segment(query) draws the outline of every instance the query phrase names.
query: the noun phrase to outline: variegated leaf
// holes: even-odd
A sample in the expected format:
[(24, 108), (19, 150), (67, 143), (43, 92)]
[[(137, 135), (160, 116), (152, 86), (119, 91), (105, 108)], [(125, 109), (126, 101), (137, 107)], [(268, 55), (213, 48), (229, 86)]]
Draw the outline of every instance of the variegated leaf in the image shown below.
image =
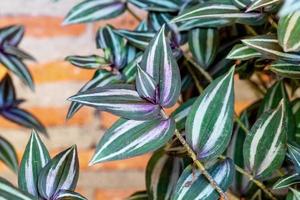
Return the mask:
[(231, 137), (233, 125), (234, 99), (233, 81), (234, 67), (232, 67), (227, 74), (214, 80), (194, 103), (188, 116), (186, 123), (186, 137), (187, 141), (193, 149), (193, 150), (197, 152), (197, 157), (202, 160), (211, 160), (216, 158), (224, 152), (228, 145)]
[(167, 200), (171, 198), (175, 191), (176, 184), (184, 168), (184, 163), (182, 158), (168, 155), (162, 150), (161, 150), (154, 153), (148, 163), (146, 170), (146, 186), (148, 193), (148, 200)]
[(76, 146), (73, 146), (62, 152), (57, 155), (50, 161), (46, 165), (41, 171), (38, 180), (38, 189), (40, 196), (46, 199), (52, 199), (55, 194), (61, 190), (67, 190), (74, 191), (78, 180), (79, 170), (79, 165)]
[(151, 41), (149, 45), (146, 49), (140, 64), (141, 68), (147, 72), (157, 83), (159, 83), (158, 87), (159, 95), (158, 93), (159, 99), (159, 104), (164, 107), (172, 107), (177, 101), (180, 94), (181, 85), (181, 81), (179, 69), (177, 62), (174, 57), (168, 41), (165, 35), (165, 26), (163, 26), (156, 36)]
[(298, 98), (293, 101), (292, 110), (293, 113), (295, 118), (296, 131), (295, 132), (296, 142), (299, 142), (300, 140), (300, 99)]
[(300, 21), (300, 11), (289, 14), (290, 15), (284, 16), (286, 17), (281, 17), (278, 24), (278, 30), (277, 28), (278, 33), (278, 37), (279, 43), (282, 47), (285, 52), (299, 52), (300, 50), (300, 29), (299, 25)]
[(3, 51), (4, 53), (12, 55), (17, 57), (21, 59), (23, 59), (35, 61), (35, 58), (24, 51), (20, 49), (19, 48), (6, 43), (4, 43), (3, 47)]
[(87, 200), (87, 198), (86, 198), (80, 194), (72, 191), (65, 190), (61, 190), (56, 194), (54, 199), (57, 200)]
[(152, 77), (139, 66), (137, 68), (136, 87), (138, 94), (139, 92), (140, 97), (144, 98), (153, 103), (156, 103), (157, 99), (158, 99), (157, 94), (157, 85), (158, 85)]
[(14, 106), (18, 103), (18, 99), (17, 101), (16, 96), (15, 89), (11, 78), (7, 73), (2, 79), (0, 83), (0, 106), (1, 108), (5, 108), (9, 107)]
[(162, 1), (152, 0), (128, 0), (128, 2), (140, 8), (148, 11), (165, 12), (175, 12), (179, 10), (180, 8), (180, 1), (178, 0), (166, 0)]
[(234, 23), (234, 21), (233, 19), (221, 18), (208, 18), (210, 19), (202, 18), (198, 19), (195, 19), (182, 22), (177, 24), (179, 32), (180, 31), (189, 31), (194, 28), (218, 28), (226, 26), (228, 26)]
[(175, 120), (176, 124), (176, 128), (180, 131), (184, 129), (185, 127), (187, 117), (191, 110), (191, 108), (194, 103), (196, 99), (197, 98), (191, 98), (186, 102), (179, 106), (171, 115), (171, 117)]
[[(94, 75), (92, 79), (83, 86), (79, 91), (79, 92), (83, 92), (93, 88), (105, 86), (106, 85), (115, 83), (121, 80), (121, 78), (119, 75), (115, 75), (111, 72), (106, 70), (97, 70)], [(68, 111), (67, 118), (68, 119), (69, 119), (83, 106), (79, 103), (75, 102), (71, 102), (71, 104)]]
[(254, 58), (260, 57), (263, 55), (255, 50), (243, 44), (238, 44), (233, 47), (233, 48), (229, 53), (226, 58), (228, 59), (237, 60), (248, 60)]
[(282, 101), (275, 110), (263, 113), (259, 119), (255, 123), (246, 137), (243, 149), (244, 161), (247, 167), (255, 177), (259, 179), (263, 179), (271, 175), (274, 171), (280, 167), (284, 159), (286, 150), (286, 142), (285, 117), (285, 109), (284, 102)]
[(300, 2), (297, 0), (285, 0), (281, 9), (279, 13), (280, 16), (282, 17), (290, 14), (297, 11), (300, 11)]
[(86, 69), (98, 69), (102, 66), (105, 66), (110, 65), (110, 62), (107, 62), (105, 58), (95, 55), (92, 55), (88, 56), (69, 56), (65, 59), (69, 62), (75, 66)]
[[(209, 200), (218, 199), (220, 194), (215, 190), (204, 176), (202, 176), (200, 170), (193, 169), (193, 165), (189, 165), (183, 172), (177, 184), (176, 189), (172, 200), (190, 200), (194, 199)], [(209, 173), (223, 191), (227, 190), (232, 181), (234, 173), (234, 164), (229, 158), (223, 161), (216, 164), (208, 170)]]
[(121, 0), (85, 0), (78, 4), (74, 7), (72, 9), (67, 15), (64, 20), (63, 24), (71, 24), (80, 23), (91, 22), (104, 19), (108, 19), (116, 17), (124, 12), (126, 8), (125, 2)]
[(286, 188), (290, 186), (295, 184), (300, 183), (300, 176), (297, 172), (296, 174), (290, 175), (288, 175), (279, 179), (273, 186), (273, 189), (281, 189)]
[(292, 191), (290, 192), (289, 192), (286, 200), (299, 200), (300, 198), (300, 191), (297, 190), (292, 188), (288, 188)]
[(147, 191), (139, 191), (137, 192), (136, 192), (129, 197), (125, 199), (127, 200), (148, 200), (148, 196)]
[(142, 59), (142, 55), (143, 55), (140, 51), (136, 56), (133, 61), (129, 62), (122, 70), (122, 76), (123, 74), (125, 81), (126, 79), (126, 83), (131, 83), (135, 81), (137, 72), (137, 63), (140, 63)]
[(38, 189), (38, 178), (40, 173), (42, 169), (51, 159), (49, 154), (45, 146), (38, 135), (36, 131), (33, 130), (30, 138), (28, 142), (21, 161), (18, 177), (18, 184), (20, 189), (31, 194), (35, 196), (39, 196)]
[(281, 0), (252, 0), (252, 3), (248, 7), (246, 11), (247, 12), (253, 11), (258, 9), (262, 8), (276, 4), (282, 3), (281, 2)]
[(263, 36), (258, 36), (247, 39), (243, 39), (242, 42), (246, 45), (256, 50), (265, 56), (266, 58), (270, 59), (279, 59), (296, 63), (300, 61), (300, 55), (295, 53), (285, 53), (279, 44), (277, 39), (276, 36), (272, 35), (261, 35)]
[(288, 157), (290, 158), (294, 165), (295, 169), (298, 174), (300, 173), (300, 148), (297, 147), (289, 144), (288, 147)]
[(113, 84), (108, 86), (98, 87), (81, 92), (74, 96), (69, 98), (71, 101), (80, 103), (80, 104), (89, 106), (94, 107), (100, 110), (110, 112), (114, 114), (128, 119), (141, 120), (151, 119), (159, 117), (160, 111), (160, 106), (149, 102), (141, 98), (133, 86), (124, 84), (122, 85), (117, 84)]
[(173, 17), (174, 19), (174, 15), (173, 13), (157, 12), (149, 12), (148, 16), (147, 20), (148, 19), (149, 26), (156, 32), (160, 30), (163, 25), (166, 24), (170, 25), (170, 22)]
[(14, 25), (10, 26), (7, 26), (0, 29), (0, 44), (3, 44), (5, 41), (5, 43), (13, 46), (17, 46), (20, 42), (22, 39), (24, 35), (24, 27), (19, 25)]
[(189, 37), (188, 41), (190, 50), (192, 53), (195, 60), (199, 65), (205, 69), (207, 69), (213, 62), (216, 56), (219, 45), (219, 33), (217, 29), (208, 28), (198, 28), (191, 30), (189, 33)]
[(270, 70), (279, 75), (280, 76), (287, 78), (296, 79), (300, 79), (300, 64), (289, 63), (287, 62), (282, 61), (278, 61), (273, 63), (270, 65)]
[(1, 161), (13, 171), (16, 173), (18, 172), (18, 160), (16, 152), (14, 148), (10, 142), (5, 139), (4, 138), (0, 136), (0, 161)]
[(21, 191), (14, 186), (6, 180), (0, 177), (0, 198), (4, 200), (38, 200), (38, 198), (26, 193)]
[(172, 136), (175, 130), (175, 123), (173, 119), (162, 120), (162, 119), (143, 121), (128, 120), (120, 118), (111, 128), (107, 130), (103, 137), (100, 141), (97, 146), (96, 151), (90, 163), (91, 164), (95, 164), (101, 162), (113, 160), (118, 160), (132, 157), (140, 155), (156, 150), (165, 144)]
[(148, 31), (138, 31), (120, 30), (115, 30), (116, 33), (123, 37), (132, 45), (139, 49), (144, 50), (149, 44), (149, 43), (151, 40), (155, 35), (156, 34)]
[(232, 3), (236, 6), (241, 9), (244, 9), (249, 6), (252, 1), (253, 0), (232, 0)]

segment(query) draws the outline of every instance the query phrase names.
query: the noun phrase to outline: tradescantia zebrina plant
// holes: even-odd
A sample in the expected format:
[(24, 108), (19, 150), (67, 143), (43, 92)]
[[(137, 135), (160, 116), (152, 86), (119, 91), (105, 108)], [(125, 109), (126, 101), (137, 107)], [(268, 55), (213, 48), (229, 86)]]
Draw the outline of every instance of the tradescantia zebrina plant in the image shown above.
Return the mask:
[[(128, 10), (140, 22), (135, 30), (121, 30), (108, 25), (99, 29), (96, 39), (97, 47), (103, 50), (103, 55), (77, 56), (70, 56), (66, 59), (78, 67), (96, 70), (95, 76), (72, 97), (68, 117), (72, 117), (84, 104), (120, 116), (120, 119), (109, 128), (99, 142), (90, 164), (123, 159), (154, 152), (147, 166), (145, 191), (135, 193), (127, 199), (145, 199), (200, 200), (228, 199), (234, 196), (243, 199), (299, 199), (300, 140), (299, 136), (300, 114), (300, 102), (297, 90), (300, 84), (300, 9), (297, 1), (265, 0), (166, 0), (162, 1), (142, 0), (85, 0), (74, 7), (66, 17), (64, 24), (81, 23), (116, 17)], [(235, 113), (234, 76), (249, 83), (259, 98), (239, 114)], [(138, 9), (147, 11), (146, 19), (140, 19)], [(172, 113), (168, 112), (167, 108), (177, 108)]]

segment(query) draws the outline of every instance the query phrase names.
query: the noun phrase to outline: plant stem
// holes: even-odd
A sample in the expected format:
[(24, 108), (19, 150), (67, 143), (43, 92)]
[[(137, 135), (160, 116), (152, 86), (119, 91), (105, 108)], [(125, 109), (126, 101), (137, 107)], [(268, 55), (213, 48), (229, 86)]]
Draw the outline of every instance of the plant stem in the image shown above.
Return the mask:
[(257, 36), (258, 34), (256, 32), (252, 27), (248, 25), (244, 25), (245, 29), (254, 36)]
[(271, 25), (272, 26), (277, 29), (278, 29), (278, 27), (277, 23), (273, 20), (272, 16), (270, 16), (269, 15), (268, 20)]
[(195, 83), (195, 85), (197, 89), (200, 93), (200, 95), (203, 91), (204, 90), (197, 78), (195, 74), (193, 72), (190, 65), (187, 63), (187, 68), (191, 75)]
[(140, 22), (143, 20), (128, 6), (127, 7), (127, 11), (136, 19)]
[(245, 132), (247, 135), (249, 132), (249, 130), (248, 129), (240, 119), (236, 113), (234, 115), (234, 119), (236, 122)]

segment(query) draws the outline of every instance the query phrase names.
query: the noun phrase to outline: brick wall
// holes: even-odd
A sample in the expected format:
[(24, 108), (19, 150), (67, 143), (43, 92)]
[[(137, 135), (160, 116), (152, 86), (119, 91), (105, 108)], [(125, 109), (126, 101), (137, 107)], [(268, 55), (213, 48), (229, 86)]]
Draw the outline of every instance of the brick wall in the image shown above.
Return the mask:
[[(100, 53), (96, 50), (94, 39), (97, 28), (108, 23), (121, 28), (132, 28), (136, 26), (136, 21), (127, 13), (115, 19), (97, 23), (84, 25), (61, 26), (63, 18), (70, 8), (78, 2), (78, 0), (64, 0), (54, 3), (49, 0), (0, 0), (0, 27), (13, 24), (23, 24), (26, 28), (25, 37), (20, 46), (29, 52), (37, 59), (36, 63), (28, 63), (36, 85), (36, 92), (32, 92), (15, 79), (18, 95), (28, 100), (23, 107), (31, 111), (46, 125), (51, 139), (43, 138), (52, 155), (74, 144), (78, 145), (81, 172), (78, 187), (78, 191), (85, 195), (90, 199), (109, 199), (116, 200), (123, 199), (131, 193), (144, 187), (144, 175), (145, 167), (150, 155), (143, 156), (123, 161), (118, 161), (101, 164), (88, 168), (88, 161), (93, 153), (95, 145), (105, 131), (117, 118), (107, 113), (96, 114), (93, 109), (85, 108), (79, 111), (72, 120), (66, 121), (65, 118), (69, 104), (66, 99), (77, 91), (85, 82), (91, 78), (93, 71), (78, 69), (63, 61), (67, 55), (87, 55), (93, 53)], [(0, 134), (12, 142), (17, 149), (20, 158), (30, 134), (30, 130), (21, 128), (0, 118)], [(237, 112), (246, 106), (251, 99), (256, 98), (256, 95), (250, 92), (245, 93), (241, 91), (249, 91), (248, 86), (240, 82), (236, 85), (237, 107)], [(16, 176), (0, 164), (0, 175), (16, 183)], [(4, 75), (5, 71), (1, 66), (0, 75)]]

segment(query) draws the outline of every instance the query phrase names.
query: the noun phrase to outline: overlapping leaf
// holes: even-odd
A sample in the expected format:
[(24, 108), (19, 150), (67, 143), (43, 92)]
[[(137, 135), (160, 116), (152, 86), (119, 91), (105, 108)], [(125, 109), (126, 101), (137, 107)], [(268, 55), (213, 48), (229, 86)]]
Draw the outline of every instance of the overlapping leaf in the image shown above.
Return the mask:
[(0, 43), (2, 44), (6, 43), (11, 45), (13, 46), (17, 46), (20, 42), (22, 39), (24, 35), (24, 27), (22, 26), (14, 25), (10, 25), (12, 26), (7, 26), (0, 29)]
[(280, 17), (288, 15), (296, 11), (299, 11), (300, 9), (300, 2), (297, 0), (285, 0), (281, 9), (279, 13)]
[(126, 39), (129, 43), (137, 48), (144, 50), (148, 45), (151, 40), (155, 35), (156, 34), (148, 31), (138, 31), (120, 30), (116, 30), (115, 32)]
[(142, 52), (138, 53), (134, 59), (135, 60), (133, 60), (126, 65), (122, 70), (122, 76), (123, 74), (125, 81), (126, 79), (126, 83), (131, 83), (135, 81), (136, 77), (137, 67), (137, 63), (139, 63), (142, 59), (142, 53), (140, 53)]
[(260, 57), (263, 55), (255, 50), (243, 44), (236, 44), (229, 53), (226, 58), (228, 59), (239, 60), (248, 60), (253, 58)]
[(265, 7), (270, 6), (272, 5), (281, 3), (281, 0), (254, 0), (247, 9), (247, 13), (248, 12), (259, 9)]
[(196, 99), (197, 98), (194, 98), (190, 99), (186, 102), (181, 105), (173, 112), (171, 116), (175, 120), (176, 124), (176, 128), (180, 131), (184, 129), (187, 117), (191, 110), (191, 108)]
[(288, 157), (290, 158), (294, 165), (295, 169), (298, 174), (300, 173), (300, 149), (297, 147), (293, 145), (288, 145)]
[(233, 4), (241, 9), (244, 9), (249, 6), (252, 1), (253, 0), (232, 0), (232, 2)]
[(128, 2), (140, 8), (148, 11), (167, 12), (175, 12), (179, 10), (180, 8), (180, 1), (178, 0), (166, 0), (162, 1), (152, 0), (128, 0)]
[(98, 69), (102, 66), (106, 66), (110, 64), (111, 63), (107, 62), (105, 58), (95, 55), (91, 55), (89, 56), (69, 56), (65, 59), (68, 61), (72, 64), (78, 67), (86, 69)]
[(153, 103), (156, 103), (157, 99), (157, 84), (150, 75), (138, 66), (137, 68), (136, 87), (138, 93), (141, 97), (146, 99)]
[(300, 176), (297, 172), (296, 174), (290, 175), (288, 175), (279, 179), (273, 186), (273, 189), (281, 189), (286, 188), (290, 186), (295, 184), (300, 183)]
[(2, 199), (17, 200), (38, 200), (38, 198), (26, 193), (21, 191), (14, 186), (6, 180), (0, 177), (0, 194)]
[(64, 190), (60, 190), (55, 196), (55, 200), (87, 200), (87, 198), (86, 198), (80, 194), (72, 191)]
[(16, 173), (17, 173), (18, 169), (18, 160), (16, 152), (14, 148), (7, 140), (0, 136), (0, 161), (1, 161), (6, 165), (13, 171)]
[(97, 146), (96, 151), (90, 163), (93, 164), (105, 161), (116, 160), (123, 159), (139, 155), (156, 150), (165, 144), (172, 136), (175, 130), (175, 123), (173, 119), (161, 120), (162, 119), (143, 121), (138, 121), (132, 120), (120, 119), (109, 129), (106, 132), (101, 140)]
[(228, 145), (231, 137), (233, 125), (234, 99), (233, 83), (234, 67), (228, 71), (228, 73), (212, 82), (205, 90), (193, 105), (186, 121), (186, 135), (187, 141), (196, 152), (199, 159), (204, 160), (210, 160), (215, 158), (224, 152)]
[(300, 79), (300, 65), (298, 64), (291, 63), (280, 61), (276, 62), (275, 62), (270, 65), (270, 70), (279, 75), (286, 78), (296, 79)]
[(148, 200), (148, 196), (147, 191), (139, 191), (137, 192), (136, 192), (126, 199), (127, 200)]

